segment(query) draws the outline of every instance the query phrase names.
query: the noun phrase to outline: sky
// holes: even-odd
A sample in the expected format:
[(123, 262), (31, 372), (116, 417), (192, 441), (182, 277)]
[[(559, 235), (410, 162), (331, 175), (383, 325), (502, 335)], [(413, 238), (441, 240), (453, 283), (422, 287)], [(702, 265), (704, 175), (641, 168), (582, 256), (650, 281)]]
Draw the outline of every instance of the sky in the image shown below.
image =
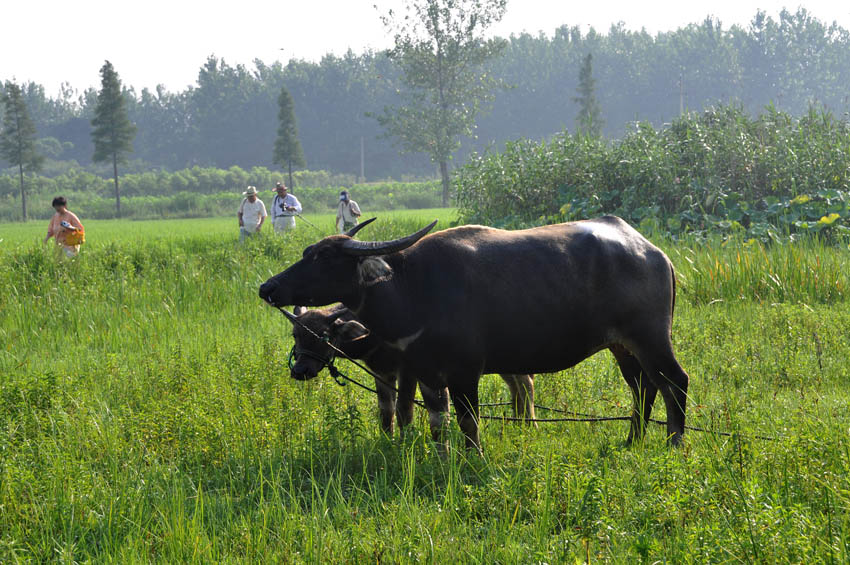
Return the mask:
[[(194, 0), (31, 0), (7, 2), (2, 11), (4, 23), (0, 36), (0, 79), (43, 84), (49, 96), (56, 96), (63, 82), (78, 91), (99, 86), (99, 69), (108, 58), (127, 87), (154, 89), (159, 83), (171, 91), (181, 91), (196, 82), (199, 69), (211, 54), (224, 59), (229, 65), (244, 64), (250, 68), (257, 58), (268, 64), (293, 58), (318, 62), (324, 54), (342, 55), (349, 49), (356, 53), (389, 47), (392, 43), (379, 18), (387, 9), (402, 7), (402, 0), (208, 0), (203, 2)], [(503, 20), (491, 28), (494, 35), (505, 37), (524, 32), (551, 35), (560, 25), (578, 26), (586, 32), (591, 26), (603, 33), (620, 21), (630, 30), (644, 29), (652, 35), (703, 21), (708, 15), (719, 19), (725, 29), (737, 24), (746, 27), (760, 8), (775, 19), (784, 7), (793, 13), (801, 6), (824, 23), (835, 22), (850, 30), (850, 3), (845, 0), (813, 0), (792, 2), (779, 0), (714, 0), (710, 2), (687, 2), (680, 0), (603, 0), (576, 2), (561, 0), (509, 0)]]

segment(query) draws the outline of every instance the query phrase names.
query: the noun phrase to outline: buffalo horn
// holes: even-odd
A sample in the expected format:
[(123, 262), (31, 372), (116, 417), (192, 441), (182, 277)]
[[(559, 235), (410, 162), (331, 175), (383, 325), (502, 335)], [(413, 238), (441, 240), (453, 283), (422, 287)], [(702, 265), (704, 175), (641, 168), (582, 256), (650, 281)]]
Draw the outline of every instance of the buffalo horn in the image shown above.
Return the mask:
[(327, 322), (333, 322), (342, 316), (348, 313), (347, 309), (343, 307), (339, 307), (334, 311), (331, 314), (328, 318)]
[(361, 256), (367, 256), (382, 255), (400, 251), (409, 247), (415, 243), (424, 236), (437, 224), (437, 219), (431, 224), (412, 234), (402, 238), (394, 240), (382, 242), (366, 242), (355, 240), (346, 240), (343, 244), (342, 248), (344, 252), (350, 255)]
[(348, 231), (344, 234), (350, 237), (354, 237), (355, 234), (361, 229), (376, 219), (376, 217), (373, 217), (358, 224), (353, 227)]

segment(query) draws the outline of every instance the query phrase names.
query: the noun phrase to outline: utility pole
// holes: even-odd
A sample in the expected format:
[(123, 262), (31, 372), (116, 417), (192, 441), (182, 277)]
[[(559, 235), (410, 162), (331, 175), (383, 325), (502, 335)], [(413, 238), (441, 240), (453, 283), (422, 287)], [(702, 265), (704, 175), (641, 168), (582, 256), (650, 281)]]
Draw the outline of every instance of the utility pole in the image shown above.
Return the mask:
[(683, 73), (680, 73), (679, 84), (680, 106), (680, 116), (684, 115), (684, 92)]

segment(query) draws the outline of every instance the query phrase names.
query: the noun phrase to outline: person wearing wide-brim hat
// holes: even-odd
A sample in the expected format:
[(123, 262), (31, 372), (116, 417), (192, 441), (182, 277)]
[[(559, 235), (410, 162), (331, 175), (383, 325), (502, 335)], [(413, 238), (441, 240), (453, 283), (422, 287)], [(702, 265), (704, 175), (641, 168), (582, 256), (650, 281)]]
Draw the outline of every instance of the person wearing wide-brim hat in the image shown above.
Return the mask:
[(239, 221), (240, 231), (240, 242), (244, 241), (245, 237), (250, 237), (260, 232), (263, 223), (268, 214), (267, 214), (264, 202), (257, 197), (257, 189), (253, 186), (248, 186), (246, 191), (242, 193), (245, 197), (241, 203), (237, 215)]
[(277, 193), (273, 200), (272, 207), (272, 220), (275, 233), (279, 234), (287, 231), (295, 227), (295, 216), (299, 215), (302, 211), (302, 205), (294, 195), (288, 192), (288, 189), (282, 181), (277, 181), (274, 191)]

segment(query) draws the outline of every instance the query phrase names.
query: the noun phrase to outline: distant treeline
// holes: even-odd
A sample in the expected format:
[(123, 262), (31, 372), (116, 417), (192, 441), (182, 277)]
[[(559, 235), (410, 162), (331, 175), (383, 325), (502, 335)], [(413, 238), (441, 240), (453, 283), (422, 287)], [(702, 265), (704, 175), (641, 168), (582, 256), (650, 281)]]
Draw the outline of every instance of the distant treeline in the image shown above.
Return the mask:
[[(234, 214), (242, 198), (242, 193), (248, 185), (258, 187), (260, 198), (270, 205), (274, 195), (272, 188), (281, 175), (263, 167), (255, 167), (249, 170), (233, 167), (228, 170), (194, 167), (174, 172), (160, 171), (124, 175), (121, 180), (122, 200), (122, 217), (136, 219), (204, 217)], [(298, 186), (294, 193), (302, 203), (305, 213), (334, 212), (338, 203), (339, 191), (348, 189), (364, 211), (431, 208), (440, 206), (440, 189), (438, 181), (422, 182), (386, 182), (357, 184), (353, 175), (336, 175), (321, 171), (299, 171), (294, 176)], [(50, 203), (55, 196), (64, 195), (69, 201), (69, 207), (82, 218), (115, 218), (115, 208), (112, 181), (80, 169), (75, 169), (54, 177), (39, 176), (28, 180), (32, 188), (28, 197), (30, 204), (30, 218), (47, 220), (53, 213)], [(0, 222), (20, 220), (19, 202), (16, 197), (17, 178), (9, 175), (0, 176)]]
[(546, 142), (521, 141), (509, 144), (504, 150), (475, 155), (457, 173), (455, 181), (461, 220), (515, 228), (611, 214), (619, 215), (648, 231), (678, 232), (737, 232), (752, 238), (773, 239), (799, 232), (819, 232), (825, 235), (850, 235), (850, 120), (813, 109), (798, 119), (772, 108), (753, 118), (737, 106), (720, 106), (685, 115), (659, 131), (643, 123), (612, 145), (591, 137), (561, 134)]
[[(491, 112), (480, 117), (477, 139), (466, 141), (455, 162), (462, 163), (470, 151), (520, 138), (547, 139), (564, 129), (573, 130), (578, 107), (574, 100), (582, 57), (593, 54), (593, 73), (607, 138), (621, 138), (634, 121), (647, 121), (657, 128), (679, 116), (680, 106), (697, 111), (710, 104), (734, 102), (754, 114), (771, 102), (779, 110), (802, 116), (811, 104), (823, 106), (839, 116), (850, 109), (850, 34), (846, 29), (821, 22), (803, 9), (794, 13), (783, 11), (777, 20), (757, 12), (749, 26), (725, 28), (713, 19), (655, 36), (614, 26), (605, 33), (583, 32), (576, 26), (561, 26), (550, 36), (512, 35), (502, 56), (491, 63), (491, 74), (511, 87), (497, 92)], [(277, 123), (277, 97), (283, 85), (291, 92), (308, 168), (360, 175), (362, 141), (366, 179), (434, 174), (435, 169), (423, 155), (400, 156), (374, 119), (366, 115), (398, 101), (399, 71), (383, 53), (349, 53), (341, 57), (328, 55), (318, 63), (296, 60), (268, 65), (258, 60), (252, 69), (210, 57), (199, 71), (197, 84), (181, 92), (128, 88), (130, 118), (138, 127), (132, 164), (125, 171), (137, 172), (157, 168), (178, 170), (195, 166), (224, 168), (270, 166)], [(42, 149), (53, 159), (89, 166), (93, 150), (90, 136), (95, 90), (80, 93), (69, 89), (56, 98), (47, 97), (41, 85), (24, 85), (27, 104), (38, 128)], [(54, 163), (43, 172), (48, 176), (64, 169)]]

